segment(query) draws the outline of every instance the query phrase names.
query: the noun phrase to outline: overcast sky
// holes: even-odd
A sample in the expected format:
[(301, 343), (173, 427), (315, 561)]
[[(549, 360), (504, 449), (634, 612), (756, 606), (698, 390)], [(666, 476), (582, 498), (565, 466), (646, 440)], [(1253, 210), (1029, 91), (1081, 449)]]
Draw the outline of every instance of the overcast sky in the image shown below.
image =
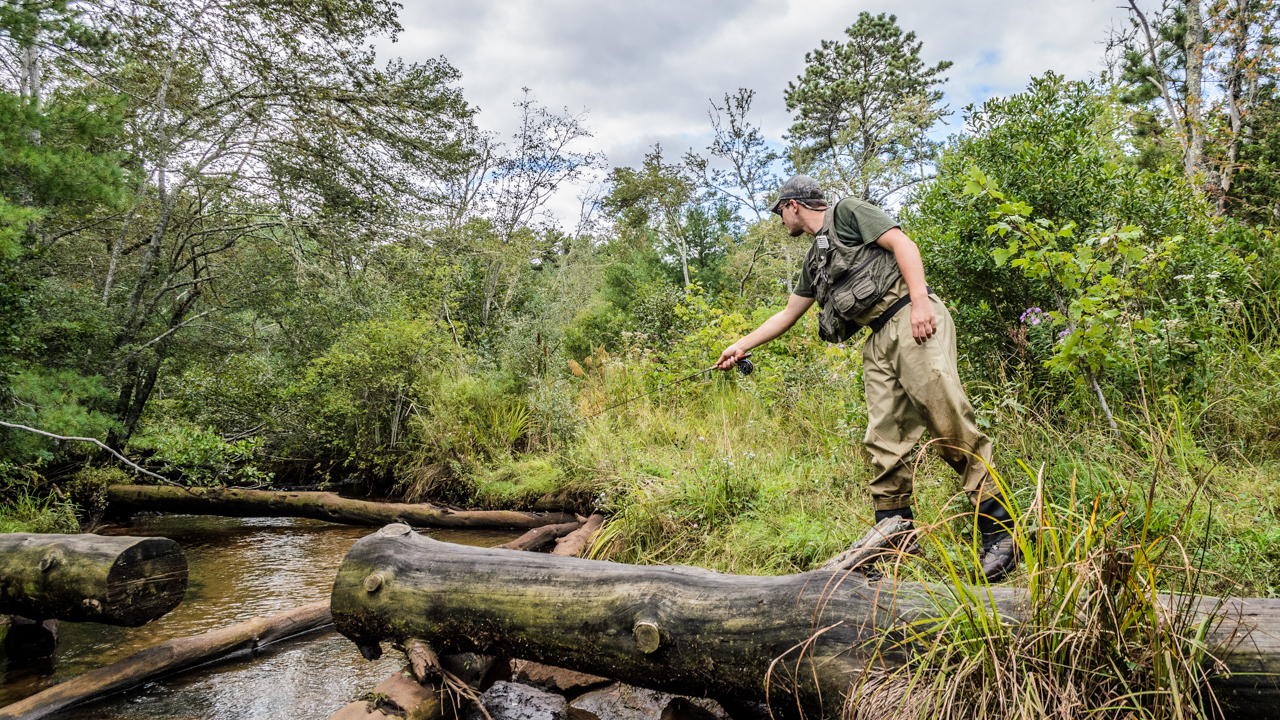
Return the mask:
[[(1108, 28), (1125, 20), (1116, 0), (1024, 0), (1012, 3), (987, 0), (919, 0), (907, 4), (875, 0), (807, 0), (803, 2), (750, 0), (595, 0), (403, 0), (403, 34), (381, 51), (415, 62), (442, 55), (461, 72), (465, 97), (480, 110), (480, 126), (507, 135), (518, 117), (512, 104), (528, 86), (537, 101), (551, 108), (586, 111), (594, 145), (581, 147), (605, 152), (610, 166), (637, 165), (654, 142), (660, 142), (673, 160), (690, 147), (704, 149), (709, 138), (708, 101), (745, 86), (757, 92), (753, 115), (770, 141), (779, 143), (790, 122), (782, 96), (787, 84), (803, 72), (805, 54), (825, 39), (844, 39), (843, 31), (863, 12), (896, 14), (900, 28), (917, 33), (925, 62), (953, 61), (944, 89), (948, 105), (957, 112), (945, 134), (957, 127), (962, 106), (1024, 89), (1030, 77), (1051, 69), (1075, 80), (1098, 74)], [(552, 210), (571, 225), (578, 209), (571, 195), (556, 199)]]

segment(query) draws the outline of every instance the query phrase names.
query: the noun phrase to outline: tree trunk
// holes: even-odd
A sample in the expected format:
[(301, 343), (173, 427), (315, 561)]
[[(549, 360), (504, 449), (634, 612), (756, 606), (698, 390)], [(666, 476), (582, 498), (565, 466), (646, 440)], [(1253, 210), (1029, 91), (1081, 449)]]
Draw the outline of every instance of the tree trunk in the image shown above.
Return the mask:
[(161, 617), (179, 604), (185, 595), (188, 572), (186, 558), (179, 544), (168, 538), (108, 537), (89, 534), (77, 535), (14, 534), (0, 534), (0, 613), (18, 615), (38, 620), (55, 619), (76, 622), (90, 622), (136, 627)]
[(343, 498), (331, 492), (277, 492), (231, 488), (207, 489), (158, 486), (115, 485), (107, 488), (111, 511), (126, 513), (149, 511), (242, 517), (301, 517), (351, 525), (376, 526), (394, 522), (404, 522), (417, 527), (446, 528), (491, 528), (516, 529), (533, 528), (576, 521), (574, 514), (507, 511), (457, 511), (433, 505), (372, 502)]
[(1200, 167), (1205, 143), (1202, 106), (1203, 86), (1203, 73), (1205, 57), (1203, 18), (1199, 0), (1185, 0), (1187, 24), (1184, 47), (1186, 60), (1186, 123), (1189, 142), (1185, 159), (1185, 172), (1188, 178), (1193, 177)]
[[(839, 717), (847, 693), (868, 666), (901, 664), (903, 656), (882, 650), (874, 661), (867, 654), (890, 630), (937, 613), (925, 585), (875, 581), (842, 570), (822, 570), (782, 577), (733, 576), (687, 567), (647, 567), (461, 546), (432, 540), (395, 524), (356, 542), (340, 568), (331, 598), (336, 627), (369, 657), (377, 657), (380, 641), (423, 638), (441, 653), (473, 652), (521, 658), (600, 675), (668, 692), (736, 701), (769, 702), (775, 713)], [(1227, 600), (1225, 618), (1209, 635), (1207, 648), (1237, 675), (1220, 681), (1224, 689), (1257, 688), (1273, 701), (1280, 695), (1280, 600)], [(991, 588), (989, 601), (1005, 617), (1019, 617), (1022, 595), (1014, 589)], [(1273, 704), (1272, 717), (1280, 716), (1280, 704)]]
[(82, 704), (107, 694), (139, 685), (149, 680), (245, 651), (255, 652), (265, 646), (328, 625), (331, 621), (328, 601), (319, 601), (267, 618), (257, 617), (238, 624), (198, 635), (174, 639), (138, 652), (124, 659), (54, 686), (23, 700), (0, 709), (0, 720), (37, 720), (74, 705)]

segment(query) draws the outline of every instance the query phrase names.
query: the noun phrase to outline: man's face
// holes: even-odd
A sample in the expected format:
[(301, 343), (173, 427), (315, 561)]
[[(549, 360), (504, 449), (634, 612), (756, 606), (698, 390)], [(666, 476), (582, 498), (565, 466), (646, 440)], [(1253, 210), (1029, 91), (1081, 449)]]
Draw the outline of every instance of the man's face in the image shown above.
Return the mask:
[(798, 204), (794, 201), (789, 201), (780, 206), (780, 216), (784, 225), (788, 231), (791, 237), (798, 237), (804, 233), (804, 229), (801, 222), (798, 211)]

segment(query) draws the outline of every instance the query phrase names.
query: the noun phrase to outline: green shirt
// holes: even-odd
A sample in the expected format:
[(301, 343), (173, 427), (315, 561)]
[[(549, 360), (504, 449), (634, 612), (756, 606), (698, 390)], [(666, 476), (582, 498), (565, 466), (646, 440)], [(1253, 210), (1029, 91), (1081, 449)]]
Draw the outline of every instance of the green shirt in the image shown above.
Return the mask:
[[(847, 244), (858, 244), (866, 242), (874, 242), (891, 229), (900, 227), (899, 223), (876, 205), (854, 198), (844, 198), (826, 212), (823, 226), (819, 234), (834, 234)], [(871, 308), (855, 320), (861, 324), (867, 324), (882, 313), (899, 298), (908, 293), (905, 280), (899, 277), (896, 283)], [(816, 293), (810, 267), (810, 257), (819, 250), (812, 244), (802, 263), (800, 278), (793, 293), (801, 297), (814, 298)]]

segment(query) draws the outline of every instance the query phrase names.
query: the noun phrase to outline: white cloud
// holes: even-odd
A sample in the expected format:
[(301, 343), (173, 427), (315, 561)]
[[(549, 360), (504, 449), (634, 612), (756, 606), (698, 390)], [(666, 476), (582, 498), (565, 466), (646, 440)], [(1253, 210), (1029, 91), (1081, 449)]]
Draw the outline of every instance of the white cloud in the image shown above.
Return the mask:
[[(645, 2), (588, 2), (584, 0), (404, 0), (400, 41), (381, 47), (382, 52), (416, 62), (441, 55), (462, 72), (465, 97), (480, 109), (480, 125), (507, 135), (518, 119), (513, 104), (528, 86), (538, 101), (554, 109), (587, 110), (595, 148), (604, 152), (613, 166), (637, 164), (656, 141), (676, 157), (689, 147), (703, 149), (709, 136), (708, 101), (745, 86), (758, 92), (753, 113), (770, 140), (779, 142), (790, 123), (782, 92), (804, 69), (804, 55), (825, 39), (840, 39), (861, 12), (897, 14), (899, 26), (917, 33), (926, 62), (953, 61), (944, 89), (956, 129), (962, 106), (1023, 89), (1031, 77), (1051, 70), (1078, 80), (1101, 70), (1102, 45), (1110, 25), (1123, 19), (1123, 11), (1102, 0), (999, 2), (980, 0), (963, 3), (929, 0), (906, 4), (883, 1), (807, 0), (803, 2), (652, 0)], [(558, 217), (572, 219), (578, 208), (571, 192), (552, 202)]]

